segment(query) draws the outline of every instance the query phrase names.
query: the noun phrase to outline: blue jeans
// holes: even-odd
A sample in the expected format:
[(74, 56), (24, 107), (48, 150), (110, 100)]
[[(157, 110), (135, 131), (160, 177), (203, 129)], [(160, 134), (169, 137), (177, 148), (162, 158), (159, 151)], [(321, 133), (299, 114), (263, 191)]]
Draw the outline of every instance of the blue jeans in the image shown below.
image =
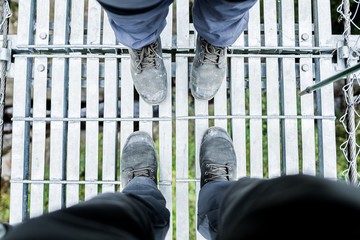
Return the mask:
[[(118, 41), (128, 47), (135, 49), (139, 49), (154, 42), (160, 35), (166, 24), (166, 17), (168, 13), (168, 7), (174, 0), (134, 0), (130, 1), (120, 0), (98, 0), (108, 14), (110, 23), (114, 31)], [(214, 46), (224, 47), (232, 45), (247, 27), (249, 16), (249, 9), (255, 4), (257, 0), (195, 0), (193, 10), (193, 15), (194, 27), (203, 38)]]

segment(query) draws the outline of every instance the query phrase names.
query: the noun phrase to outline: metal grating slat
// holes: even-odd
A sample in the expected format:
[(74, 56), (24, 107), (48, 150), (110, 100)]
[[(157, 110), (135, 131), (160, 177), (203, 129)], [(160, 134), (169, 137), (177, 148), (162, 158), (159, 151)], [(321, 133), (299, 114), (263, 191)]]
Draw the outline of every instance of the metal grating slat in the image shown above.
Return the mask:
[[(295, 63), (295, 58), (285, 58), (281, 60), (281, 70), (282, 68), (281, 83), (282, 111), (284, 115), (297, 115), (297, 95), (296, 86)], [(298, 131), (297, 120), (291, 119), (286, 119), (282, 121), (282, 131), (283, 149), (284, 147), (283, 156), (284, 170), (286, 174), (295, 174), (299, 173), (298, 141), (297, 133)], [(291, 47), (295, 47), (295, 23), (294, 0), (285, 0), (281, 1), (280, 8), (281, 37), (280, 42), (282, 46)]]
[[(302, 119), (301, 122), (302, 146), (303, 173), (311, 175), (316, 175), (315, 143), (315, 131), (314, 120), (310, 119)], [(299, 2), (299, 45), (304, 46), (311, 47), (313, 39), (312, 34), (312, 17), (312, 5), (310, 0), (307, 0)], [(313, 84), (313, 68), (312, 59), (300, 59), (300, 89), (303, 89)], [(301, 97), (301, 114), (304, 115), (314, 114), (314, 97), (312, 93), (305, 96)]]
[[(320, 174), (327, 178), (336, 179), (337, 176), (336, 171), (337, 168), (336, 163), (336, 152), (335, 129), (335, 121), (321, 120), (318, 122), (319, 142), (319, 154)], [(317, 0), (314, 2), (315, 10), (315, 41), (316, 45), (322, 47), (329, 46), (331, 37), (331, 21), (330, 2), (325, 0)], [(316, 92), (318, 114), (322, 116), (327, 115), (334, 115), (334, 92), (333, 85), (331, 84)], [(317, 82), (330, 76), (333, 73), (328, 69), (332, 69), (331, 64), (331, 59), (320, 59), (316, 61), (316, 70)]]
[[(262, 145), (263, 147), (262, 138), (262, 119), (250, 119), (250, 176), (263, 178), (263, 156)], [(250, 115), (262, 115), (262, 99), (261, 76), (261, 58), (249, 58), (249, 106), (250, 110), (249, 111)], [(250, 11), (249, 30), (249, 46), (261, 46), (260, 31), (260, 5), (258, 1)]]
[[(184, 179), (188, 179), (189, 175), (188, 170), (189, 161), (188, 157), (189, 151), (189, 147), (188, 120), (176, 120), (176, 180)], [(176, 230), (176, 239), (189, 239), (189, 182), (180, 182), (176, 181)], [(188, 116), (188, 104), (183, 104), (188, 102), (188, 61), (187, 57), (177, 56), (176, 59), (176, 116)]]
[[(272, 58), (266, 58), (266, 108), (268, 116), (279, 116), (279, 63), (278, 59)], [(267, 145), (268, 155), (268, 173), (270, 178), (280, 176), (281, 172), (280, 137), (280, 122), (276, 119), (268, 119), (267, 122)], [(271, 47), (278, 47), (278, 37), (277, 33), (278, 29), (277, 20), (277, 1), (263, 1), (264, 9), (268, 9), (264, 13), (264, 23), (265, 45)]]

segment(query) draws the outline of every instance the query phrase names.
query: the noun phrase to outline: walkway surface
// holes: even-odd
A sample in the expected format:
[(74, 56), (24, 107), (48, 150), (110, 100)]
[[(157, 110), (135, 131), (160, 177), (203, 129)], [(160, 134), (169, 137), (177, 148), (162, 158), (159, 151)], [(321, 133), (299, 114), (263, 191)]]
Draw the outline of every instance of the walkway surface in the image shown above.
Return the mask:
[[(18, 33), (14, 45), (16, 49), (14, 71), (14, 99), (10, 223), (20, 222), (28, 216), (33, 217), (88, 199), (102, 192), (120, 191), (119, 163), (120, 153), (127, 137), (135, 130), (143, 130), (152, 135), (158, 144), (159, 164), (159, 187), (167, 200), (167, 208), (176, 210), (176, 239), (189, 239), (190, 226), (189, 219), (197, 209), (189, 208), (189, 198), (193, 193), (191, 186), (195, 185), (196, 200), (200, 188), (198, 158), (202, 135), (209, 126), (216, 125), (228, 130), (233, 139), (238, 161), (237, 177), (247, 176), (272, 178), (284, 174), (303, 173), (313, 175), (318, 174), (328, 178), (336, 179), (336, 158), (335, 125), (333, 88), (332, 84), (315, 93), (299, 98), (298, 91), (333, 74), (330, 0), (301, 0), (296, 7), (293, 0), (261, 0), (251, 9), (249, 27), (230, 49), (227, 77), (213, 101), (196, 101), (189, 92), (188, 83), (193, 56), (196, 33), (189, 17), (189, 0), (177, 0), (169, 12), (168, 23), (176, 22), (176, 29), (169, 23), (161, 36), (168, 77), (168, 99), (157, 107), (149, 106), (139, 98), (134, 89), (129, 69), (130, 60), (125, 47), (118, 45), (105, 14), (95, 0), (77, 1), (19, 0)], [(167, 238), (172, 239), (173, 231), (171, 227)]]

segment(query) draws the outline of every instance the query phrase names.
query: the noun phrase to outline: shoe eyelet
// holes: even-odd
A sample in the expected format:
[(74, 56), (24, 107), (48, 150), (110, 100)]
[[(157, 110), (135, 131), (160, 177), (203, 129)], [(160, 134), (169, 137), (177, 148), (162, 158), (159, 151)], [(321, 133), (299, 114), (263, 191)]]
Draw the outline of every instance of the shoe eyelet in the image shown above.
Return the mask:
[(209, 164), (206, 164), (206, 167), (209, 167)]
[(151, 169), (151, 172), (154, 172), (154, 169)]
[(208, 179), (205, 179), (204, 183), (205, 181), (205, 183), (208, 182)]
[(205, 175), (208, 175), (208, 172), (206, 170)]

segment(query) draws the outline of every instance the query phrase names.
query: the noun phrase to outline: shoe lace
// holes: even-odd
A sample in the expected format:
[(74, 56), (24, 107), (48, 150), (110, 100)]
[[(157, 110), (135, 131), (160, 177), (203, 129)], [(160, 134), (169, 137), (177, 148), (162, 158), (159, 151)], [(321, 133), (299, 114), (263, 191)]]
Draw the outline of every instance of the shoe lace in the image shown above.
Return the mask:
[(209, 178), (205, 179), (205, 183), (206, 182), (212, 181), (219, 178), (224, 178), (222, 179), (228, 180), (228, 178), (232, 176), (228, 172), (228, 170), (232, 170), (230, 169), (232, 168), (226, 165), (218, 164), (206, 164), (207, 165), (205, 166), (209, 168), (209, 171), (207, 171), (206, 170), (205, 175), (213, 175)]
[(157, 42), (155, 42), (151, 44), (144, 47), (140, 50), (134, 50), (135, 55), (137, 56), (137, 60), (136, 61), (137, 65), (136, 68), (140, 71), (147, 69), (156, 68), (157, 68), (161, 65), (159, 64), (157, 64), (156, 60), (160, 58), (161, 60), (161, 57), (157, 52), (158, 45)]
[(202, 44), (204, 47), (204, 51), (201, 51), (200, 54), (205, 56), (204, 57), (202, 61), (200, 58), (200, 63), (204, 64), (208, 64), (219, 65), (220, 63), (219, 61), (221, 54), (222, 51), (225, 50), (225, 47), (217, 47), (207, 42), (203, 39), (201, 39), (202, 43)]
[[(133, 174), (133, 178), (142, 176), (145, 177), (149, 177), (152, 179), (154, 179), (154, 177), (152, 176), (150, 177), (150, 172), (154, 172), (154, 169), (152, 168), (143, 168), (139, 169), (135, 169), (128, 172), (128, 174)], [(131, 180), (130, 178), (129, 181)]]

